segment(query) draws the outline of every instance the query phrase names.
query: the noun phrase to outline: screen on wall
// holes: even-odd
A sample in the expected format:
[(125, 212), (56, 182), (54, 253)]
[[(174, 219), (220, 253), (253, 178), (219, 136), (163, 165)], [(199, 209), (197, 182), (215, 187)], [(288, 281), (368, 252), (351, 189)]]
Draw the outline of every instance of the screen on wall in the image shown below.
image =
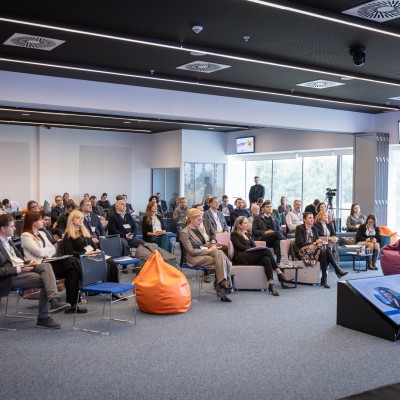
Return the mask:
[(253, 136), (249, 136), (251, 137), (246, 137), (236, 138), (236, 154), (253, 153), (255, 152), (255, 137)]
[(355, 289), (365, 298), (389, 318), (398, 325), (400, 325), (400, 275), (392, 275), (388, 276), (350, 280), (346, 282)]

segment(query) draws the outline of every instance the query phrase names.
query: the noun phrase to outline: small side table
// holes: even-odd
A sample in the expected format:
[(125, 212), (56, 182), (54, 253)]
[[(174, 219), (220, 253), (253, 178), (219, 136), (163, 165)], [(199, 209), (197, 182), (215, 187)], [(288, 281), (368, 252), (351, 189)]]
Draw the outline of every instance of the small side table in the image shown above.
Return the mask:
[[(365, 261), (365, 269), (361, 269), (361, 259), (365, 259), (366, 262), (367, 258), (368, 258), (372, 257), (372, 253), (368, 254), (364, 253), (350, 252), (346, 253), (352, 256), (353, 264), (353, 271), (357, 271), (358, 273), (361, 271), (367, 271), (367, 264)], [(357, 258), (358, 260), (358, 268), (356, 268), (356, 264), (355, 262)]]
[(287, 265), (282, 266), (280, 265), (279, 267), (282, 271), (283, 273), (286, 269), (291, 270), (295, 270), (295, 277), (294, 282), (290, 282), (295, 285), (293, 286), (286, 286), (286, 284), (285, 283), (281, 283), (283, 289), (286, 289), (297, 288), (298, 280), (298, 272), (300, 269), (304, 269), (302, 265), (296, 265), (290, 266), (286, 264)]

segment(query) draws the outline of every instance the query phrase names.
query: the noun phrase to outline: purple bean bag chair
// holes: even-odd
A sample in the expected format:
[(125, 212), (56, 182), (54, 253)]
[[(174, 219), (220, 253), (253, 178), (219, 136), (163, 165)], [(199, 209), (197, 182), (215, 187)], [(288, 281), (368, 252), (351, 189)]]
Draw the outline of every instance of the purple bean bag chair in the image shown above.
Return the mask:
[(393, 245), (386, 245), (382, 248), (380, 258), (380, 262), (383, 274), (386, 275), (400, 274), (400, 240)]

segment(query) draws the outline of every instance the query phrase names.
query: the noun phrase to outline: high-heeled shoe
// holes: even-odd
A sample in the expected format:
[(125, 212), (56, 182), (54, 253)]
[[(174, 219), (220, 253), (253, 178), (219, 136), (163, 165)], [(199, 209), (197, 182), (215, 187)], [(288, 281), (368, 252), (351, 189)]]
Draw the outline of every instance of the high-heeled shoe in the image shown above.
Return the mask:
[(222, 296), (221, 298), (220, 296), (220, 300), (223, 302), (231, 302), (233, 301), (226, 296)]
[(281, 273), (277, 275), (279, 282), (290, 283), (294, 282), (293, 281), (293, 278), (289, 279), (283, 274), (285, 273)]
[(116, 294), (114, 295), (113, 293), (112, 298), (112, 299), (117, 300), (123, 301), (127, 301), (127, 298), (125, 298), (120, 294)]
[(274, 287), (274, 284), (269, 284), (268, 287), (268, 292), (274, 296), (279, 296), (279, 294)]
[(330, 285), (328, 284), (327, 280), (321, 280), (321, 286), (322, 286), (327, 289), (330, 289)]
[(335, 273), (339, 279), (344, 276), (348, 274), (348, 271), (345, 271), (336, 264), (333, 264), (334, 269)]

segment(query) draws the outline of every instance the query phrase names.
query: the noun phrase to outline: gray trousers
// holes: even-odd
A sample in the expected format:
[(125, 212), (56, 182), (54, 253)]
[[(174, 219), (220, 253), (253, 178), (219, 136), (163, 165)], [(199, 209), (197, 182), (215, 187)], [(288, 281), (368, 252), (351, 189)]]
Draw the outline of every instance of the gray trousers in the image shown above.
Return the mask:
[(45, 318), (49, 316), (49, 301), (54, 298), (58, 298), (58, 293), (56, 285), (56, 279), (50, 263), (43, 263), (35, 266), (33, 271), (29, 272), (23, 272), (17, 275), (11, 277), (11, 286), (27, 289), (37, 288), (41, 288), (40, 294), (38, 318)]

